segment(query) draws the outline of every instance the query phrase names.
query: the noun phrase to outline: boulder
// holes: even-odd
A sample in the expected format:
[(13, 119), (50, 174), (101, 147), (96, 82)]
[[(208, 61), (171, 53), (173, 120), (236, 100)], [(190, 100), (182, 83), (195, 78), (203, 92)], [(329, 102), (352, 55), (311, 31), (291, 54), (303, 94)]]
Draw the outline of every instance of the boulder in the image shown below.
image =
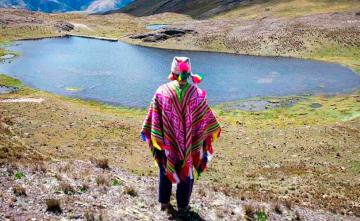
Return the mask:
[(54, 27), (58, 29), (58, 30), (65, 31), (69, 32), (70, 31), (74, 29), (74, 25), (68, 22), (62, 21), (57, 21), (56, 23), (55, 21)]
[(170, 38), (177, 37), (181, 37), (187, 34), (188, 33), (194, 33), (194, 30), (188, 29), (172, 28), (168, 27), (156, 31), (143, 34), (133, 35), (129, 37), (132, 39), (140, 39), (144, 41), (145, 42), (156, 42), (165, 40)]

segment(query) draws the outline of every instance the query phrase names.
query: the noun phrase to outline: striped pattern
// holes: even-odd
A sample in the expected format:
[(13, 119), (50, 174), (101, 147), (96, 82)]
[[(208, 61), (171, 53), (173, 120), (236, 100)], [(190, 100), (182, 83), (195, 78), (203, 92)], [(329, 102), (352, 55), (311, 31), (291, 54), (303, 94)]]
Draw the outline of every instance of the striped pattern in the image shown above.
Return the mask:
[(204, 91), (188, 83), (181, 90), (178, 86), (177, 81), (173, 81), (159, 87), (154, 96), (145, 119), (141, 133), (143, 140), (147, 141), (151, 151), (157, 163), (165, 168), (168, 177), (174, 184), (178, 182), (194, 175), (199, 177), (206, 168), (210, 159), (214, 152), (212, 144), (220, 135), (221, 129), (217, 119), (208, 105), (205, 93)]

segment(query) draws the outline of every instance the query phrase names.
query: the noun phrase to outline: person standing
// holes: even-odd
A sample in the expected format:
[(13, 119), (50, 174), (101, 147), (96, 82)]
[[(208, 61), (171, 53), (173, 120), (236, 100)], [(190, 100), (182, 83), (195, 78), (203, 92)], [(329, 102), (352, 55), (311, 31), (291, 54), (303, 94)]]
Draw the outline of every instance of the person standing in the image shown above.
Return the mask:
[[(177, 184), (176, 197), (178, 209), (177, 217), (182, 220), (191, 220), (191, 214), (189, 204), (195, 177), (199, 177), (206, 168), (212, 156), (214, 151), (212, 143), (220, 137), (221, 128), (213, 112), (208, 104), (205, 91), (197, 87), (197, 84), (201, 82), (202, 76), (192, 73), (190, 59), (186, 57), (174, 57), (171, 67), (171, 72), (169, 76), (169, 82), (160, 86), (156, 91), (149, 108), (141, 132), (142, 139), (149, 145), (152, 154), (159, 168), (159, 201), (161, 204), (161, 210), (166, 210), (171, 213), (174, 209), (170, 202), (172, 184)], [(190, 76), (194, 84), (188, 82)]]

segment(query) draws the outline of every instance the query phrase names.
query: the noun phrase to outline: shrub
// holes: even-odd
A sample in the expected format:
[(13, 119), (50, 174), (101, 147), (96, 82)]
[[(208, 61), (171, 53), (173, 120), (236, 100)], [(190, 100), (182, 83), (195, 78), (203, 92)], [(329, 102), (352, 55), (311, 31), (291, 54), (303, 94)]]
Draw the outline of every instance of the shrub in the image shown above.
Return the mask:
[(95, 221), (95, 216), (93, 211), (89, 210), (86, 211), (84, 217), (85, 215), (85, 220), (88, 221)]
[(256, 212), (256, 217), (258, 221), (266, 221), (268, 220), (267, 215), (264, 209), (260, 209), (262, 210)]
[(97, 159), (96, 162), (96, 166), (105, 170), (106, 169), (110, 169), (109, 164), (109, 160), (107, 159)]
[(136, 190), (132, 187), (126, 187), (124, 191), (124, 193), (133, 197), (139, 196), (138, 195), (138, 194)]
[(15, 175), (15, 179), (20, 179), (24, 177), (26, 177), (25, 173), (21, 172), (16, 172)]
[(124, 182), (118, 179), (113, 179), (112, 182), (112, 186), (121, 186), (123, 183)]
[(280, 203), (279, 205), (278, 203), (274, 205), (274, 209), (275, 213), (276, 213), (281, 215), (283, 213), (281, 208)]
[(26, 191), (27, 190), (23, 187), (18, 185), (14, 187), (13, 190), (14, 194), (17, 196), (27, 196)]
[(70, 163), (67, 163), (67, 164), (60, 167), (59, 170), (61, 172), (69, 172), (71, 170), (71, 166)]
[(89, 188), (90, 188), (88, 184), (84, 183), (83, 183), (80, 188), (79, 190), (82, 194), (83, 193), (89, 190)]
[(100, 175), (96, 177), (96, 182), (98, 186), (109, 186), (109, 182), (107, 178), (105, 176), (101, 175)]
[(248, 220), (252, 220), (254, 217), (255, 213), (255, 209), (252, 205), (248, 204), (243, 207), (245, 215), (245, 219)]
[(47, 168), (44, 162), (38, 162), (40, 163), (36, 163), (33, 168), (34, 171), (38, 171), (42, 173), (46, 173), (47, 172)]
[(292, 203), (291, 202), (287, 200), (287, 202), (286, 200), (284, 204), (287, 209), (290, 210), (292, 209)]
[(47, 207), (47, 211), (55, 213), (62, 213), (61, 204), (60, 206), (60, 201), (57, 199), (47, 199), (46, 202)]
[(61, 182), (59, 186), (60, 190), (61, 190), (66, 194), (70, 195), (75, 193), (75, 191), (73, 187), (68, 183), (64, 182)]
[(297, 210), (295, 213), (295, 216), (293, 220), (296, 221), (301, 221), (302, 219), (300, 214)]
[(202, 188), (200, 188), (198, 192), (201, 197), (206, 197), (206, 195), (207, 195), (205, 190)]

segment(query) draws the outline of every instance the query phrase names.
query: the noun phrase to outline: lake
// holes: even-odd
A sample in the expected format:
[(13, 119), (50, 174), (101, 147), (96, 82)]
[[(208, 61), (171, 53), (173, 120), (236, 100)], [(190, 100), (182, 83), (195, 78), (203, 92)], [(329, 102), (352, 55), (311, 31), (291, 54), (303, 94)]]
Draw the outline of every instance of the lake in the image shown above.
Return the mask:
[(22, 55), (0, 63), (0, 72), (20, 79), (28, 86), (62, 95), (85, 99), (101, 101), (106, 103), (131, 107), (147, 107), (155, 91), (160, 84), (166, 83), (170, 68), (171, 62), (174, 56), (187, 56), (191, 58), (193, 72), (199, 72), (205, 74), (204, 81), (199, 86), (207, 91), (208, 97), (211, 104), (256, 97), (297, 95), (308, 94), (331, 94), (346, 93), (360, 88), (360, 76), (344, 66), (322, 62), (288, 58), (248, 56), (218, 53), (169, 50), (159, 49), (130, 45), (126, 43), (76, 37), (65, 37), (37, 40), (18, 41), (6, 48), (18, 52)]

